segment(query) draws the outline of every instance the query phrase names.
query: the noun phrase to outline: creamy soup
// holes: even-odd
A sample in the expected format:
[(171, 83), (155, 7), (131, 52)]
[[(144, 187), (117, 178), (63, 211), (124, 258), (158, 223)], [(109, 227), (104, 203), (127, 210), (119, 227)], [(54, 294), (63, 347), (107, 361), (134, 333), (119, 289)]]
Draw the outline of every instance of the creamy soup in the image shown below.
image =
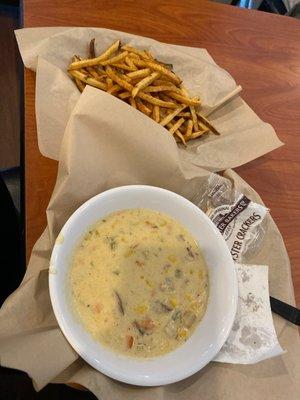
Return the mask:
[(175, 349), (188, 339), (205, 313), (208, 299), (208, 272), (200, 248), (190, 233), (177, 221), (164, 214), (148, 209), (128, 209), (108, 215), (91, 228), (77, 247), (75, 251), (70, 270), (70, 279), (71, 295), (74, 311), (85, 327), (99, 342), (117, 352), (138, 357), (150, 357), (162, 355)]

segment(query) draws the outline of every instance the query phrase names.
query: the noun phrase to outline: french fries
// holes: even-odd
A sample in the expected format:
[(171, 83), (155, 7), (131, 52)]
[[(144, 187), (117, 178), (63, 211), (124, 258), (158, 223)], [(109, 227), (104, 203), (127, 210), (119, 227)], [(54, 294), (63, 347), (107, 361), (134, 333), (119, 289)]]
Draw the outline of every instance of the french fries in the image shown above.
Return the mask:
[(190, 120), (192, 119), (188, 120), (186, 131), (184, 135), (185, 139), (188, 140), (189, 140), (192, 134), (193, 129), (193, 125), (194, 125), (192, 120)]
[(180, 119), (176, 121), (176, 122), (169, 130), (170, 133), (173, 134), (174, 134), (185, 121), (184, 118), (180, 118)]
[(159, 123), (160, 119), (160, 107), (158, 105), (154, 105), (153, 108), (153, 118), (155, 121), (155, 122)]
[(103, 66), (108, 65), (119, 63), (125, 59), (128, 53), (128, 52), (124, 51), (126, 52), (121, 53), (116, 56), (111, 58), (104, 61), (101, 61), (99, 64)]
[(127, 73), (127, 76), (131, 78), (132, 79), (140, 79), (147, 77), (151, 72), (149, 68), (144, 68), (146, 69), (142, 69)]
[(217, 129), (198, 111), (201, 104), (199, 97), (190, 97), (189, 93), (182, 85), (182, 80), (174, 73), (172, 64), (168, 64), (157, 60), (148, 50), (140, 50), (128, 45), (121, 45), (120, 39), (116, 41), (105, 51), (96, 57), (95, 39), (91, 39), (88, 48), (88, 56), (85, 60), (78, 56), (74, 56), (68, 68), (68, 72), (73, 79), (78, 89), (82, 92), (85, 86), (89, 85), (102, 90), (121, 99), (157, 122), (179, 141), (184, 145), (190, 140), (196, 139), (210, 132), (219, 136)]
[(142, 112), (147, 115), (150, 115), (152, 110), (146, 106), (140, 98), (138, 98), (134, 101), (136, 101), (137, 108)]
[(75, 62), (72, 62), (69, 66), (69, 70), (88, 67), (89, 66), (99, 65), (99, 63), (107, 59), (113, 54), (117, 51), (120, 45), (120, 41), (119, 40), (114, 43), (103, 53), (99, 56), (95, 58), (91, 59), (87, 59)]
[(134, 88), (133, 87), (132, 94), (134, 98), (138, 93), (141, 90), (145, 88), (150, 85), (153, 81), (159, 77), (161, 75), (157, 72), (153, 72), (152, 74), (138, 82)]
[(119, 76), (110, 66), (107, 66), (106, 68), (106, 72), (109, 77), (120, 86), (122, 87), (126, 90), (130, 92), (132, 91), (133, 87), (126, 79), (125, 81), (124, 77)]
[(76, 78), (80, 81), (84, 82), (84, 83), (106, 91), (107, 89), (107, 85), (101, 82), (100, 81), (90, 77), (81, 72), (74, 70), (75, 71), (70, 71), (70, 73), (76, 80)]

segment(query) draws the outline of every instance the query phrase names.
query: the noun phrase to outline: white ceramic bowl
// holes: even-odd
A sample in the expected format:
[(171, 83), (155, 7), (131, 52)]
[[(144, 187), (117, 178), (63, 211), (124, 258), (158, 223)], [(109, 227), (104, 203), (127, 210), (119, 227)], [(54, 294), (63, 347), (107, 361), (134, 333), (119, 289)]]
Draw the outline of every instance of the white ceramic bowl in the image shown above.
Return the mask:
[[(96, 369), (117, 380), (136, 385), (152, 386), (168, 384), (184, 379), (198, 371), (214, 358), (224, 343), (231, 329), (236, 312), (237, 300), (237, 282), (232, 258), (225, 242), (221, 235), (209, 218), (196, 206), (184, 198), (172, 192), (157, 187), (133, 185), (115, 188), (102, 193), (92, 198), (75, 211), (63, 227), (60, 235), (53, 249), (50, 265), (49, 282), (51, 300), (56, 317), (62, 331), (71, 345), (82, 358)], [(209, 269), (210, 289), (209, 303), (204, 317), (189, 340), (173, 352), (160, 357), (145, 359), (132, 358), (114, 353), (94, 340), (78, 321), (71, 310), (68, 289), (68, 274), (70, 262), (74, 248), (87, 231), (89, 227), (108, 214), (115, 211), (130, 208), (148, 208), (165, 213), (181, 222), (192, 234), (200, 245)]]

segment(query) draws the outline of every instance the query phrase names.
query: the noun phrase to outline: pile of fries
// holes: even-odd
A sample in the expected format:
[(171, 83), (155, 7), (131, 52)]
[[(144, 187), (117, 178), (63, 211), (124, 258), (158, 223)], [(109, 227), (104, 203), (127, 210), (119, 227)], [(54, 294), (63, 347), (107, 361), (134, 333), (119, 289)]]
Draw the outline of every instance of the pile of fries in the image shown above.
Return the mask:
[(176, 140), (182, 142), (185, 146), (187, 141), (198, 138), (209, 132), (219, 134), (209, 121), (196, 110), (201, 105), (199, 97), (191, 98), (186, 90), (182, 85), (182, 81), (172, 70), (172, 65), (161, 62), (155, 59), (149, 51), (142, 51), (127, 45), (122, 45), (119, 40), (115, 42), (104, 52), (98, 56), (95, 55), (95, 39), (92, 39), (89, 46), (89, 58), (83, 59), (78, 56), (74, 56), (72, 61), (68, 68), (68, 72), (74, 79), (79, 90), (83, 91), (85, 85), (90, 85), (105, 91), (127, 102), (133, 107), (142, 112), (167, 129), (171, 135), (175, 135)]

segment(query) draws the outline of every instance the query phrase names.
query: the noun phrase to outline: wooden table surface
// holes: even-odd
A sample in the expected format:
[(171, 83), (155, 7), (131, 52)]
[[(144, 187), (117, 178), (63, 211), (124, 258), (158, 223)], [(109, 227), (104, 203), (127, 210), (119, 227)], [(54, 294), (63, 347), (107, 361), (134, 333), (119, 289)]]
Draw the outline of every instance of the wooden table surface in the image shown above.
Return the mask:
[[(76, 2), (72, 0), (24, 0), (24, 27), (59, 26), (87, 26), (111, 28), (149, 37), (165, 42), (183, 45), (206, 48), (218, 64), (227, 70), (243, 88), (242, 96), (262, 119), (272, 124), (285, 146), (235, 170), (262, 196), (283, 236), (292, 265), (292, 272), (297, 304), (300, 305), (300, 131), (300, 20), (198, 0), (146, 0), (118, 1), (88, 0)], [(40, 155), (37, 144), (34, 101), (35, 73), (25, 70), (25, 155), (26, 225), (27, 257), (46, 224), (45, 210), (54, 185), (57, 169), (57, 163)]]

